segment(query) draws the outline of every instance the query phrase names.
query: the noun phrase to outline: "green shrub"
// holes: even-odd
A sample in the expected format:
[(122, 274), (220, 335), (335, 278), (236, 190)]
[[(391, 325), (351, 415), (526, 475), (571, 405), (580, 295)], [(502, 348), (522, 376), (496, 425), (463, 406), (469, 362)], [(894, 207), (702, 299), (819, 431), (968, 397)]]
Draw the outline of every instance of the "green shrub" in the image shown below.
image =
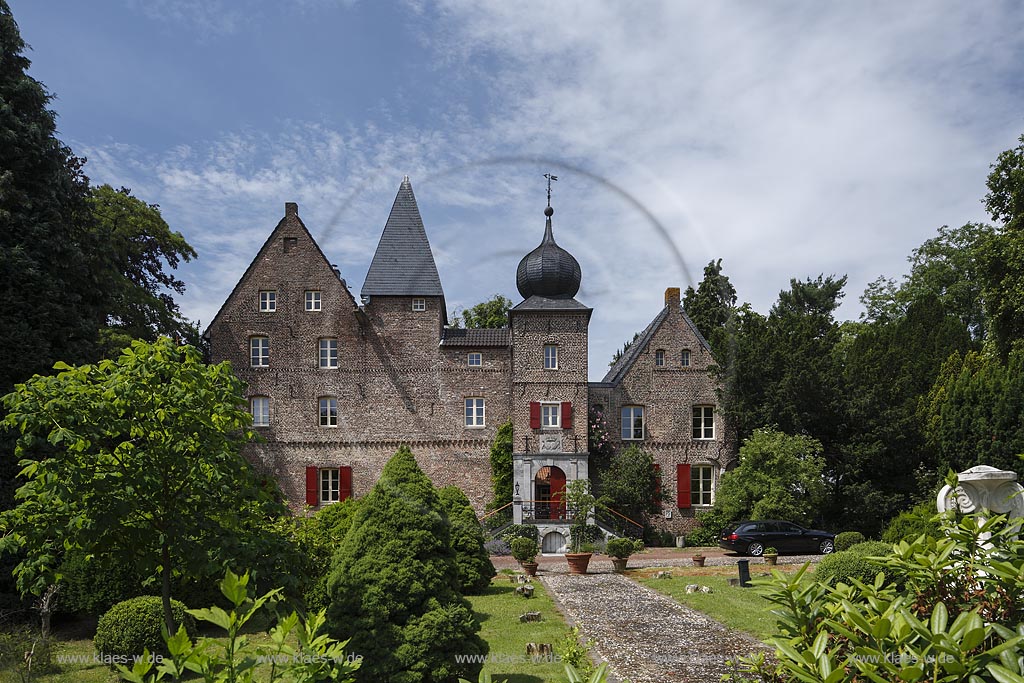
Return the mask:
[(608, 540), (606, 546), (606, 551), (607, 555), (621, 559), (629, 558), (633, 553), (638, 552), (644, 547), (641, 541), (628, 538), (621, 538), (613, 538)]
[(882, 566), (865, 558), (872, 556), (886, 556), (892, 554), (892, 545), (878, 541), (869, 541), (853, 545), (846, 550), (833, 553), (824, 557), (818, 564), (815, 575), (818, 580), (824, 583), (834, 584), (843, 583), (849, 584), (853, 578), (866, 583), (873, 583), (878, 573), (883, 572), (886, 576), (886, 582), (895, 580), (892, 570), (884, 570)]
[(467, 496), (457, 486), (448, 486), (438, 490), (439, 499), (447, 514), (451, 529), (451, 543), (456, 555), (456, 562), (459, 580), (463, 594), (469, 595), (481, 593), (489, 586), (492, 578), (496, 575), (496, 571), (484, 546), (484, 536), (479, 522)]
[[(146, 648), (151, 653), (168, 654), (161, 630), (164, 623), (163, 605), (160, 596), (142, 596), (116, 603), (99, 619), (94, 640), (95, 649), (102, 655), (121, 658), (126, 657), (130, 661), (133, 656), (142, 654)], [(195, 635), (195, 626), (193, 618), (187, 614), (185, 605), (172, 599), (172, 613), (176, 624), (183, 624), (190, 635)]]
[(839, 533), (835, 539), (835, 551), (843, 551), (848, 549), (854, 545), (865, 542), (866, 539), (862, 533), (853, 531)]
[(911, 509), (900, 513), (890, 521), (882, 535), (882, 540), (894, 544), (904, 540), (912, 541), (923, 534), (934, 537), (938, 534), (940, 528), (937, 521), (933, 521), (937, 514), (934, 502), (926, 502), (917, 505)]
[(538, 546), (537, 542), (527, 538), (520, 537), (512, 540), (511, 547), (511, 552), (513, 557), (520, 562), (534, 562), (538, 551)]
[(352, 526), (334, 557), (329, 587), (328, 634), (340, 641), (350, 640), (347, 648), (363, 657), (356, 679), (362, 682), (392, 681), (406, 683), (427, 683), (477, 677), (489, 647), (478, 635), (480, 625), (468, 601), (460, 593), (457, 575), (456, 555), (451, 545), (451, 530), (434, 486), (417, 464), (409, 448), (403, 445), (390, 460), (372, 489), (361, 501)]
[(142, 584), (142, 577), (135, 570), (131, 563), (105, 560), (98, 556), (88, 558), (82, 551), (68, 551), (61, 565), (62, 583), (58, 604), (59, 609), (64, 612), (85, 614), (98, 616), (108, 611), (114, 604), (145, 593)]
[(532, 539), (534, 542), (539, 541), (539, 534), (538, 529), (535, 525), (513, 524), (506, 528), (502, 535), (502, 539), (510, 545), (514, 539), (520, 537)]
[[(293, 523), (293, 535), (300, 554), (301, 560), (295, 571), (303, 580), (303, 600), (306, 612), (311, 613), (327, 608), (329, 602), (327, 584), (333, 553), (342, 542), (350, 527), (359, 503), (357, 499), (350, 498), (343, 501), (324, 506), (311, 516), (294, 518)], [(189, 604), (214, 604), (214, 601), (189, 602)]]

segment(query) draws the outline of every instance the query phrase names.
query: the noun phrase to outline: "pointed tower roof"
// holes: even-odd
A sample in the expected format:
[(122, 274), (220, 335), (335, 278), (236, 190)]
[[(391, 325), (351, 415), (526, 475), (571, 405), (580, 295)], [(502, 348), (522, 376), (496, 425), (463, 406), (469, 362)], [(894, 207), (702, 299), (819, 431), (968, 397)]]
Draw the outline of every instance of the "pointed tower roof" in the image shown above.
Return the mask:
[(409, 178), (405, 176), (401, 184), (363, 285), (361, 296), (444, 296), (438, 273)]

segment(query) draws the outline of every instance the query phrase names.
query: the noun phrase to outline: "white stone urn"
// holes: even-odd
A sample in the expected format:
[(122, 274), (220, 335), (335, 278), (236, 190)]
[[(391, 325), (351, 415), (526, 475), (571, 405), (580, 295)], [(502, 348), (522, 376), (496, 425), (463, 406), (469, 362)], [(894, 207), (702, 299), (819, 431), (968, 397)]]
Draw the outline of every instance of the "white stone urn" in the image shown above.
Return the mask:
[[(1024, 488), (1017, 481), (1017, 472), (1001, 470), (989, 466), (979, 465), (958, 474), (958, 484), (955, 488), (947, 484), (939, 492), (937, 498), (937, 508), (939, 512), (956, 511), (963, 513), (971, 513), (984, 510), (998, 514), (1003, 514), (1010, 518), (1024, 518)], [(1015, 526), (1019, 529), (1019, 523)]]

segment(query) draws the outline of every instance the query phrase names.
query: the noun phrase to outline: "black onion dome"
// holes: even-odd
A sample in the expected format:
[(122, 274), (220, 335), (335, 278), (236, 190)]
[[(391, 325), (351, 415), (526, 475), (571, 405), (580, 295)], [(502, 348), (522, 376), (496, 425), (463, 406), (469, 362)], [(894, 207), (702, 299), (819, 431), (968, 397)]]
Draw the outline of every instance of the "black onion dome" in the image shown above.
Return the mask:
[(581, 279), (581, 271), (579, 263), (570, 253), (558, 246), (553, 237), (551, 217), (553, 211), (549, 207), (544, 211), (547, 217), (544, 237), (540, 245), (524, 257), (519, 264), (517, 271), (517, 288), (524, 299), (536, 296), (554, 299), (572, 299), (579, 290)]

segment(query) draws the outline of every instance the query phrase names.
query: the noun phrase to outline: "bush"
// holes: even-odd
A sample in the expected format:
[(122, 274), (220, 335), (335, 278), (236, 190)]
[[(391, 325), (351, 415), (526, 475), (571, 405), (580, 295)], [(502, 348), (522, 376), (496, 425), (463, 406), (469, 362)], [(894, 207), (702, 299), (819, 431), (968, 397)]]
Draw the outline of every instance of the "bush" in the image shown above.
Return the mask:
[[(303, 579), (303, 601), (307, 612), (315, 612), (327, 608), (329, 603), (327, 584), (332, 557), (335, 550), (343, 541), (351, 525), (359, 504), (357, 499), (350, 498), (343, 501), (324, 506), (311, 516), (295, 518), (293, 522), (293, 535), (302, 557), (301, 566), (294, 569)], [(211, 604), (215, 601), (209, 600), (189, 604)]]
[(854, 531), (844, 532), (838, 534), (835, 539), (835, 551), (843, 551), (848, 549), (854, 545), (865, 542), (865, 538), (862, 533)]
[(603, 540), (603, 533), (600, 528), (592, 524), (574, 524), (570, 527), (571, 547), (581, 549), (574, 552), (592, 552), (592, 550), (582, 550), (583, 547), (591, 547), (600, 540)]
[(642, 542), (627, 538), (612, 538), (607, 541), (606, 548), (606, 552), (608, 556), (624, 559), (630, 557), (633, 553), (638, 552), (643, 548)]
[(530, 539), (520, 537), (513, 540), (510, 545), (512, 555), (518, 562), (534, 562), (538, 551), (538, 546), (537, 542)]
[[(98, 621), (94, 641), (95, 649), (102, 655), (121, 658), (126, 657), (130, 661), (133, 656), (142, 654), (146, 648), (151, 653), (168, 654), (161, 630), (164, 623), (163, 605), (160, 596), (141, 596), (114, 604)], [(176, 625), (183, 624), (190, 635), (195, 636), (195, 626), (193, 618), (187, 614), (185, 605), (172, 599), (172, 612)]]
[(538, 529), (535, 525), (513, 524), (508, 527), (502, 535), (502, 539), (510, 545), (515, 538), (521, 537), (530, 539), (535, 541), (539, 541), (539, 534)]
[(62, 589), (59, 596), (58, 607), (62, 612), (88, 614), (97, 616), (106, 612), (116, 603), (141, 595), (146, 592), (142, 587), (142, 577), (134, 569), (132, 563), (105, 560), (98, 556), (94, 556), (89, 560), (82, 551), (68, 551), (59, 569), (62, 576)]
[(856, 544), (845, 550), (825, 556), (818, 564), (815, 574), (817, 580), (834, 585), (840, 583), (850, 584), (853, 578), (865, 583), (873, 583), (878, 573), (883, 572), (886, 576), (886, 581), (891, 583), (895, 578), (891, 570), (885, 570), (878, 564), (865, 559), (870, 556), (889, 556), (892, 552), (892, 545), (878, 541), (869, 541)]
[(446, 512), (451, 526), (451, 543), (456, 555), (456, 562), (459, 581), (463, 593), (468, 595), (481, 593), (489, 586), (492, 578), (497, 574), (485, 548), (482, 529), (466, 495), (457, 486), (448, 486), (441, 489), (438, 494), (440, 501)]
[(511, 553), (510, 545), (502, 539), (495, 539), (486, 542), (483, 546), (490, 556), (509, 556)]
[(934, 502), (923, 502), (910, 509), (900, 513), (890, 521), (882, 535), (882, 540), (894, 544), (905, 540), (909, 542), (923, 534), (934, 537), (941, 531), (938, 522), (933, 520), (937, 514)]

